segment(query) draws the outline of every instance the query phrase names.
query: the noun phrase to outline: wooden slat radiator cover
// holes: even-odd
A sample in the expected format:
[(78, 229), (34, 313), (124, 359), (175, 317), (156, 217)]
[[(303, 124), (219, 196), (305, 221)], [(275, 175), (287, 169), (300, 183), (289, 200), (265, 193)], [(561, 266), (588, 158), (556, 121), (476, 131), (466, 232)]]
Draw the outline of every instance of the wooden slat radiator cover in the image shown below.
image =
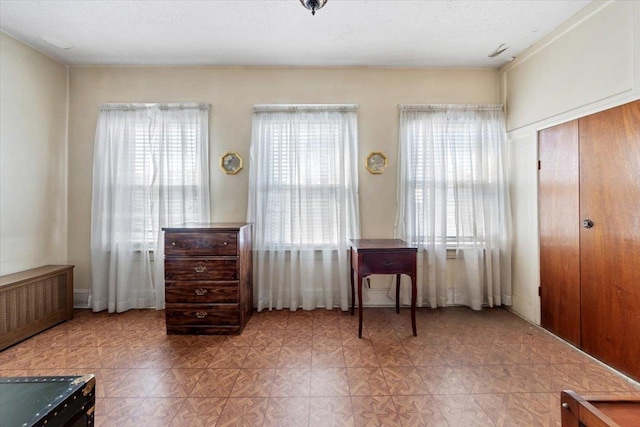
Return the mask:
[(73, 319), (73, 266), (65, 265), (50, 265), (0, 277), (0, 351), (61, 322)]

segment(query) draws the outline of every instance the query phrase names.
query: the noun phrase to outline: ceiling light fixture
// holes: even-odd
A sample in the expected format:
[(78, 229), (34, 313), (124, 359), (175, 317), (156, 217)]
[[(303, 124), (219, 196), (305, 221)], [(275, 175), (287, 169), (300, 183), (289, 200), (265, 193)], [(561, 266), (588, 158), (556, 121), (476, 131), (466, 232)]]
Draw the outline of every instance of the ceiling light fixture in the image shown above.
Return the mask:
[(315, 15), (315, 11), (320, 9), (326, 4), (328, 0), (300, 0), (301, 4), (306, 8), (312, 11), (312, 15)]

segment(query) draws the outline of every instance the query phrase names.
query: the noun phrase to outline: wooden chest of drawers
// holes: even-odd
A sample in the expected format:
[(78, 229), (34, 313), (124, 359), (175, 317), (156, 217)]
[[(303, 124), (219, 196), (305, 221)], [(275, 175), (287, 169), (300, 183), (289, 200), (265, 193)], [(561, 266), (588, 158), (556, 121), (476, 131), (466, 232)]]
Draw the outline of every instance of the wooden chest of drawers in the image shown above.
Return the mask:
[(165, 280), (166, 324), (168, 334), (240, 334), (251, 316), (253, 307), (252, 266), (252, 225), (244, 223), (210, 223), (208, 224), (186, 224), (175, 228), (171, 227), (164, 228), (165, 236)]

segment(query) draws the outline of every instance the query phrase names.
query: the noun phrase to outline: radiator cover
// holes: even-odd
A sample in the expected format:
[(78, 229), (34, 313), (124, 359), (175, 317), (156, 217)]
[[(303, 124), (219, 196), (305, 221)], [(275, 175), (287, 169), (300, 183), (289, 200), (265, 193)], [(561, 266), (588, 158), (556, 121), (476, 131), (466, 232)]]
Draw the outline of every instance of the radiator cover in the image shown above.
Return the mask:
[(0, 351), (59, 323), (73, 318), (73, 266), (67, 265), (50, 265), (0, 277)]

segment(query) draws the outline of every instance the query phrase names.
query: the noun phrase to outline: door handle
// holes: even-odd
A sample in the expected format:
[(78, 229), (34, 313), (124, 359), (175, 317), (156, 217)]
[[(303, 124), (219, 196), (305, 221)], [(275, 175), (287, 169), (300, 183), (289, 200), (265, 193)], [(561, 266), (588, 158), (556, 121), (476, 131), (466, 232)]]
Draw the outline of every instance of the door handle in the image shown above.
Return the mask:
[(594, 222), (592, 220), (588, 219), (584, 219), (583, 222), (583, 227), (587, 229), (592, 228), (594, 226)]

